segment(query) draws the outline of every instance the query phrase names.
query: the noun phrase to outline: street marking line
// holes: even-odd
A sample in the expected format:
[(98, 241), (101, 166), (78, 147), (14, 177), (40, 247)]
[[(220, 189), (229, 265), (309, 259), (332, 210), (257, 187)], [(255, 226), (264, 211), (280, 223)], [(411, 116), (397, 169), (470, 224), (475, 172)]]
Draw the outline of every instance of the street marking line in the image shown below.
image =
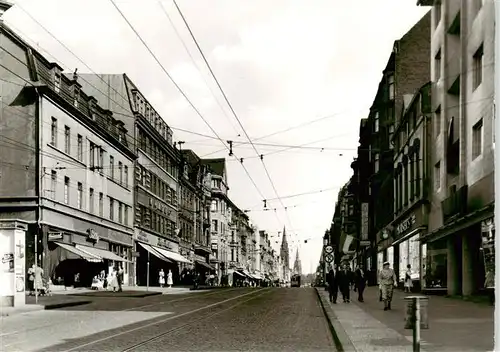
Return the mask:
[[(145, 308), (162, 305), (170, 303), (193, 299), (197, 297), (205, 297), (209, 296), (223, 292), (230, 292), (238, 290), (239, 289), (235, 288), (230, 289), (216, 289), (216, 292), (201, 293), (197, 295), (193, 295), (177, 299), (156, 303), (126, 309), (116, 310), (112, 312), (120, 312), (133, 311), (138, 309)], [(17, 330), (12, 332), (4, 333), (0, 334), (0, 337), (4, 337), (17, 334), (24, 333), (41, 329), (49, 327), (55, 327), (53, 321), (52, 323), (34, 327), (29, 329)], [(29, 312), (27, 313), (37, 313), (41, 314), (45, 311), (44, 310)], [(60, 323), (63, 325), (67, 323)]]
[(254, 291), (231, 298), (218, 302), (186, 312), (158, 321), (154, 322), (121, 332), (105, 337), (80, 345), (64, 351), (62, 352), (69, 352), (78, 350), (95, 344), (101, 342), (108, 340), (136, 331), (152, 326), (159, 324), (184, 316), (188, 315), (210, 308), (232, 301), (239, 298), (254, 294), (263, 290), (268, 290), (268, 288), (264, 288), (257, 291)]
[(150, 343), (154, 342), (163, 337), (167, 335), (180, 330), (188, 326), (213, 317), (228, 311), (240, 305), (250, 301), (270, 292), (270, 290), (263, 292), (241, 302), (239, 302), (227, 308), (215, 313), (200, 318), (164, 332), (151, 338), (134, 345), (122, 350), (122, 352), (127, 352), (132, 351), (138, 348), (146, 345)]

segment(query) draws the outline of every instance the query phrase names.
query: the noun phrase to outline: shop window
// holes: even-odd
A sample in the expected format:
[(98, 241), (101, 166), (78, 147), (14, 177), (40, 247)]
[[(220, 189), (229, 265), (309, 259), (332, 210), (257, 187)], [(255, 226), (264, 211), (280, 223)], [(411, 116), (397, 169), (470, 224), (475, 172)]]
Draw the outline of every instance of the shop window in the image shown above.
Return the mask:
[(447, 288), (447, 259), (448, 255), (447, 244), (447, 240), (443, 238), (443, 240), (427, 243), (425, 249), (425, 267), (421, 268), (424, 270), (423, 275), (425, 282), (425, 287), (429, 289)]

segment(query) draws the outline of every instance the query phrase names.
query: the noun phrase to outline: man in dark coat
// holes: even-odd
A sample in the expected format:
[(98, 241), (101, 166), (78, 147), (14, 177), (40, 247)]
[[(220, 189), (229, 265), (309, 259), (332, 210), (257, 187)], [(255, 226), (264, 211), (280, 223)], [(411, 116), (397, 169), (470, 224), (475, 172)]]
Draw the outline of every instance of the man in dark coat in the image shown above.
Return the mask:
[(337, 275), (336, 277), (338, 286), (342, 294), (344, 303), (349, 303), (350, 301), (350, 287), (353, 280), (352, 279), (352, 273), (349, 269), (348, 271), (348, 266), (344, 264), (343, 268), (339, 271), (338, 270)]
[(338, 287), (336, 277), (336, 275), (333, 269), (330, 269), (329, 273), (327, 275), (327, 281), (329, 293), (329, 298), (332, 303), (336, 304), (337, 297), (338, 293)]
[(358, 292), (358, 301), (360, 302), (364, 302), (363, 293), (366, 287), (366, 281), (367, 283), (366, 274), (364, 271), (362, 265), (359, 265), (355, 272), (355, 283), (356, 289)]

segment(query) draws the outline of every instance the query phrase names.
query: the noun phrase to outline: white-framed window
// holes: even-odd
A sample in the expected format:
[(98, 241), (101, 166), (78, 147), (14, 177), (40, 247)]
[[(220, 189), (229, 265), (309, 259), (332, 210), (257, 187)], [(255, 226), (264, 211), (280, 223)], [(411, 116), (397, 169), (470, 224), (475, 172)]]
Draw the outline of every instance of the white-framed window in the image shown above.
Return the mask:
[(394, 124), (390, 124), (392, 125), (389, 125), (389, 131), (388, 135), (389, 141), (389, 148), (392, 149), (394, 148), (394, 142), (393, 140), (395, 128), (394, 129)]
[(473, 73), (473, 90), (477, 89), (482, 82), (483, 64), (484, 47), (482, 43), (473, 56), (473, 65), (472, 69), (473, 69), (472, 75)]
[(483, 120), (482, 118), (473, 126), (472, 133), (472, 160), (476, 159), (478, 157), (482, 154), (483, 144)]
[(211, 211), (213, 212), (217, 212), (218, 210), (218, 204), (217, 200), (212, 200), (211, 205)]
[(120, 162), (118, 163), (119, 175), (119, 183), (122, 184), (123, 182), (123, 166), (122, 162)]
[(118, 221), (119, 223), (123, 223), (123, 206), (121, 202), (118, 202)]
[(57, 172), (54, 170), (53, 170), (51, 172), (51, 180), (50, 197), (51, 199), (55, 199), (56, 197), (57, 176)]
[(96, 154), (96, 145), (92, 142), (90, 142), (89, 155), (89, 161), (90, 167), (94, 167), (96, 166), (95, 162)]
[(441, 76), (441, 49), (439, 49), (434, 58), (434, 62), (435, 72), (434, 76), (436, 82), (440, 80)]
[(110, 197), (109, 198), (109, 218), (110, 220), (114, 220), (114, 199)]
[(111, 179), (115, 180), (114, 179), (114, 157), (112, 156), (110, 156), (110, 166), (109, 164), (110, 168), (110, 175)]
[(83, 161), (83, 137), (80, 135), (77, 136), (78, 141), (77, 150), (77, 157), (79, 161)]
[(57, 119), (54, 117), (52, 117), (51, 120), (51, 140), (50, 144), (55, 147), (57, 147)]
[(127, 187), (128, 187), (128, 166), (125, 165), (124, 168), (124, 186)]
[(440, 189), (441, 183), (441, 164), (442, 163), (438, 162), (435, 164), (434, 171), (434, 187), (436, 191)]
[(68, 205), (70, 200), (69, 198), (70, 188), (70, 181), (69, 177), (65, 177), (64, 180), (64, 203)]
[(89, 190), (89, 211), (90, 213), (94, 213), (94, 201), (95, 203), (94, 194), (94, 190), (95, 189), (91, 188)]
[(100, 192), (99, 195), (99, 216), (102, 217), (103, 217), (104, 207), (104, 203), (103, 205), (104, 200), (104, 196), (102, 192)]
[(380, 159), (379, 161), (380, 155), (379, 153), (374, 153), (374, 171), (375, 173), (379, 172), (380, 164)]
[(70, 127), (66, 126), (65, 127), (65, 153), (69, 155), (71, 154), (71, 132)]
[(375, 112), (374, 119), (374, 131), (375, 133), (379, 132), (379, 112), (377, 112), (379, 111)]
[(83, 187), (82, 183), (78, 182), (77, 187), (77, 207), (80, 209), (82, 209), (83, 205)]
[(128, 218), (129, 213), (128, 215), (128, 213), (129, 207), (125, 205), (124, 206), (124, 225), (127, 225), (127, 227), (129, 222)]
[(439, 106), (436, 110), (434, 114), (434, 120), (435, 136), (439, 136), (439, 135), (441, 131), (442, 121), (441, 110), (441, 106)]

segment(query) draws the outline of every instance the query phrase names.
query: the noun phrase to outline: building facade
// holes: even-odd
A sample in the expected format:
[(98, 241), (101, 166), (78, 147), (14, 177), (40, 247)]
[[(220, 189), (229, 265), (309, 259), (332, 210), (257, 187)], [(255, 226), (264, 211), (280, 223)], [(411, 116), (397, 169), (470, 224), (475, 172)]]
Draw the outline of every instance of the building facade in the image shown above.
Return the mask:
[(419, 239), (427, 234), (429, 213), (430, 209), (429, 194), (432, 177), (432, 154), (433, 138), (431, 116), (431, 84), (427, 83), (414, 94), (405, 96), (400, 118), (396, 127), (392, 142), (394, 146), (394, 209), (395, 217), (390, 227), (392, 242), (391, 246), (397, 248), (393, 251), (399, 254), (398, 270), (399, 283), (403, 285), (408, 265), (410, 265), (413, 281), (420, 283), (422, 268)]
[[(166, 274), (169, 270), (172, 272), (174, 284), (179, 283), (181, 266), (193, 263), (180, 253), (178, 218), (179, 207), (178, 203), (180, 152), (174, 145), (173, 132), (140, 90), (126, 74), (84, 74), (82, 85), (105, 104), (106, 108), (122, 118), (126, 127), (134, 133), (130, 136), (137, 158), (134, 167), (134, 258), (136, 262), (135, 284), (143, 286), (148, 285), (158, 285), (158, 273), (162, 268)], [(110, 165), (116, 160), (110, 159), (106, 162)]]
[(285, 283), (289, 283), (291, 278), (290, 257), (289, 247), (286, 233), (286, 229), (284, 226), (283, 230), (283, 234), (282, 241), (280, 249), (280, 262), (282, 269), (281, 268), (282, 275), (282, 279)]
[[(6, 53), (0, 75), (2, 88), (2, 106), (0, 120), (2, 127), (2, 162), (9, 166), (0, 178), (0, 217), (4, 220), (20, 220), (27, 224), (26, 245), (26, 266), (35, 265), (35, 251), (37, 263), (44, 269), (44, 276), (55, 284), (90, 286), (93, 277), (113, 267), (122, 266), (125, 272), (124, 279), (126, 284), (130, 282), (130, 274), (135, 270), (132, 263), (133, 207), (133, 164), (136, 157), (127, 139), (128, 131), (121, 120), (116, 119), (111, 112), (100, 105), (97, 100), (82, 89), (78, 75), (65, 76), (60, 66), (47, 60), (3, 23), (0, 32), (3, 49)], [(104, 161), (112, 156), (121, 167), (109, 167)]]
[[(183, 170), (183, 176), (179, 183), (181, 189), (186, 188), (188, 193), (192, 192), (193, 201), (185, 198), (181, 199), (181, 208), (187, 216), (183, 217), (179, 213), (179, 221), (184, 220), (184, 228), (192, 228), (192, 235), (187, 238), (182, 236), (183, 229), (182, 224), (178, 227), (182, 230), (180, 234), (181, 240), (186, 242), (186, 250), (192, 249), (193, 269), (201, 275), (201, 282), (205, 282), (207, 275), (213, 272), (215, 269), (210, 263), (210, 254), (212, 253), (210, 247), (210, 235), (211, 177), (210, 170), (192, 150), (182, 150), (181, 162)], [(185, 223), (191, 217), (192, 223)]]
[(202, 163), (210, 168), (211, 174), (211, 248), (212, 252), (211, 263), (215, 266), (219, 284), (223, 278), (227, 278), (228, 271), (228, 263), (230, 250), (229, 245), (231, 234), (230, 226), (231, 220), (231, 209), (229, 205), (230, 201), (228, 197), (228, 188), (225, 158), (218, 159), (203, 159)]
[(492, 246), (494, 242), (494, 220), (493, 216), (494, 200), (494, 82), (494, 2), (477, 0), (471, 1), (461, 1), (443, 0), (433, 6), (431, 30), (431, 54), (432, 105), (434, 128), (432, 200), (428, 234), (422, 240), (422, 259), (426, 264), (426, 286), (430, 289), (447, 290), (448, 294), (470, 295), (484, 289), (485, 273), (494, 270)]
[[(359, 261), (369, 268), (373, 281), (377, 271), (383, 261), (389, 261), (394, 268), (399, 272), (399, 247), (392, 246), (392, 224), (395, 215), (394, 204), (394, 147), (391, 142), (400, 119), (405, 97), (418, 91), (428, 80), (430, 69), (430, 34), (431, 12), (425, 15), (400, 39), (395, 42), (387, 64), (383, 71), (383, 76), (381, 80), (367, 120), (360, 129), (360, 148), (359, 152), (363, 151), (352, 166), (355, 172), (350, 191), (353, 195), (355, 206), (354, 212), (359, 219), (352, 226), (356, 228), (355, 247), (360, 256), (358, 256)], [(364, 185), (368, 178), (368, 190)], [(384, 207), (377, 206), (382, 202)]]

